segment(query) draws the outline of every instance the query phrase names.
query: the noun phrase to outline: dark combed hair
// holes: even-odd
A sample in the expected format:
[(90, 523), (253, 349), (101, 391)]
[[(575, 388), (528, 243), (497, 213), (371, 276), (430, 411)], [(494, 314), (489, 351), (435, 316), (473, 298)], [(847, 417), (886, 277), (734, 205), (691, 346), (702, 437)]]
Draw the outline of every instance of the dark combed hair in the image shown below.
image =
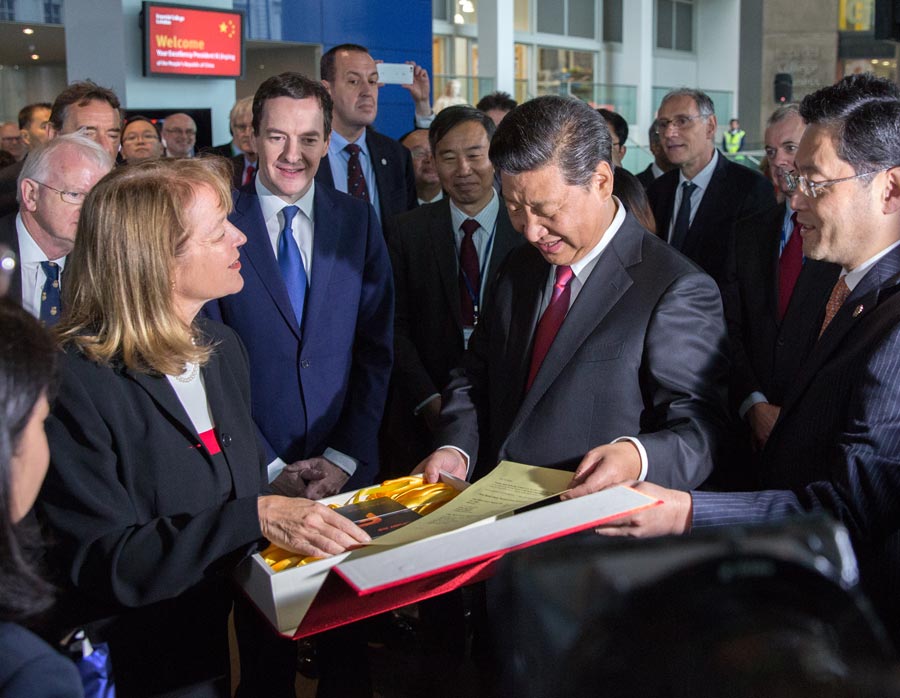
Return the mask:
[(52, 602), (52, 587), (33, 570), (23, 551), (35, 536), (26, 525), (12, 523), (12, 481), (11, 462), (32, 412), (42, 393), (51, 393), (55, 380), (56, 347), (50, 334), (37, 321), (18, 305), (6, 299), (0, 299), (0, 621), (18, 621), (45, 610)]
[(857, 173), (900, 165), (900, 91), (892, 81), (869, 74), (847, 76), (833, 85), (819, 90), (805, 97), (800, 104), (800, 115), (809, 125), (820, 125), (830, 130), (838, 157), (851, 165)]
[(495, 166), (512, 175), (534, 170), (550, 164), (556, 164), (567, 184), (577, 186), (587, 185), (600, 161), (611, 164), (611, 136), (604, 120), (596, 110), (574, 97), (541, 96), (524, 103), (508, 114), (500, 124), (491, 142), (490, 157)]
[(335, 66), (337, 53), (342, 51), (363, 53), (368, 54), (369, 52), (367, 48), (361, 45), (349, 43), (345, 43), (333, 47), (323, 54), (320, 60), (320, 79), (330, 82), (334, 82), (336, 75), (336, 70)]
[(497, 91), (484, 96), (477, 103), (476, 108), (484, 112), (495, 109), (507, 112), (511, 111), (518, 106), (517, 102), (507, 92)]
[(435, 152), (436, 144), (442, 139), (454, 128), (466, 122), (473, 122), (478, 123), (485, 129), (489, 143), (496, 130), (496, 126), (492, 119), (479, 109), (466, 105), (456, 105), (441, 110), (435, 117), (429, 129), (429, 141), (432, 151)]
[(51, 109), (52, 105), (47, 102), (40, 102), (27, 105), (20, 110), (18, 114), (18, 125), (20, 129), (26, 129), (33, 117), (34, 112), (38, 109)]
[(326, 89), (321, 83), (296, 72), (285, 72), (278, 75), (270, 77), (261, 84), (254, 95), (252, 109), (252, 124), (255, 135), (259, 135), (259, 127), (265, 102), (280, 97), (288, 97), (294, 99), (314, 98), (318, 101), (323, 113), (324, 121), (324, 135), (327, 139), (331, 132), (333, 104), (331, 97)]
[(624, 206), (637, 220), (644, 228), (653, 233), (657, 233), (655, 218), (645, 189), (638, 178), (621, 167), (615, 167), (614, 172), (613, 194), (619, 198)]
[(618, 113), (608, 109), (600, 108), (596, 110), (612, 126), (620, 145), (625, 147), (629, 132), (627, 121)]
[(89, 80), (72, 83), (58, 95), (52, 105), (49, 121), (52, 126), (57, 132), (61, 131), (69, 107), (73, 105), (84, 106), (93, 101), (101, 101), (106, 102), (115, 110), (120, 109), (120, 101), (114, 92)]

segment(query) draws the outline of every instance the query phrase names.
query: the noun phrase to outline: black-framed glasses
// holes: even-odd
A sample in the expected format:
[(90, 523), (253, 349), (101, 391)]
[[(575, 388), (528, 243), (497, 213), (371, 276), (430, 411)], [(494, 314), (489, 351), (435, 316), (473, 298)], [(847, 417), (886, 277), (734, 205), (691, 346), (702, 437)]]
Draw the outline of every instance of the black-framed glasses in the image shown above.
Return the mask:
[(672, 119), (657, 119), (655, 123), (655, 131), (658, 135), (662, 135), (672, 126), (681, 131), (691, 125), (694, 120), (707, 118), (705, 115), (701, 114), (691, 116), (687, 115), (679, 115)]
[(861, 173), (846, 177), (827, 180), (817, 182), (809, 180), (806, 176), (785, 172), (783, 176), (788, 187), (791, 192), (797, 189), (805, 196), (811, 198), (818, 198), (819, 192), (823, 192), (831, 185), (864, 177), (881, 173), (893, 168), (891, 167), (887, 167), (880, 169)]
[(59, 194), (62, 201), (72, 205), (82, 205), (88, 193), (85, 192), (77, 192), (60, 190), (37, 180), (32, 180), (41, 186), (45, 187)]

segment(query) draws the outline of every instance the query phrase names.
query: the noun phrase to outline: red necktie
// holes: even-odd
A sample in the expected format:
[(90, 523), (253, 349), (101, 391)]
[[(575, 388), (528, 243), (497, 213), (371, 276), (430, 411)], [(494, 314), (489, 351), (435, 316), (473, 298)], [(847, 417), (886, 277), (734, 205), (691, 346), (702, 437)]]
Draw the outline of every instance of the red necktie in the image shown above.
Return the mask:
[(256, 169), (253, 165), (248, 165), (245, 170), (243, 179), (242, 184), (245, 185), (249, 184), (251, 182)]
[(844, 302), (850, 294), (850, 290), (845, 280), (845, 276), (842, 275), (834, 286), (826, 306), (825, 316), (819, 334), (820, 338), (835, 316)]
[(537, 373), (551, 346), (556, 335), (564, 320), (569, 308), (570, 296), (570, 282), (574, 274), (569, 266), (558, 266), (556, 270), (556, 277), (550, 302), (540, 319), (535, 334), (532, 358), (526, 386), (526, 391), (530, 389)]
[(802, 240), (799, 230), (800, 225), (797, 221), (797, 214), (795, 211), (791, 217), (793, 227), (791, 236), (783, 250), (779, 261), (778, 304), (779, 320), (783, 319), (785, 314), (792, 294), (803, 265)]
[(365, 201), (369, 201), (369, 197), (365, 178), (362, 169), (359, 156), (361, 150), (360, 146), (353, 144), (348, 144), (344, 149), (350, 153), (348, 164), (348, 174), (347, 191), (350, 195)]
[(475, 309), (480, 293), (480, 280), (479, 261), (473, 239), (474, 232), (480, 227), (478, 221), (471, 219), (467, 219), (462, 224), (463, 237), (460, 247), (459, 259), (460, 273), (459, 279), (460, 297), (463, 325), (469, 327), (474, 326), (476, 319)]

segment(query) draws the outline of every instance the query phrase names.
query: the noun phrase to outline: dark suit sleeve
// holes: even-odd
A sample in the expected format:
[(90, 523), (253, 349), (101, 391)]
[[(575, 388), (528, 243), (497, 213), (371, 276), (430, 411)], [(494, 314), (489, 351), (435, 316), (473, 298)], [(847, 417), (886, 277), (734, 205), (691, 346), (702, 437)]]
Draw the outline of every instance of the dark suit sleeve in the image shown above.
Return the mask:
[[(900, 326), (897, 326), (867, 359), (866, 370), (850, 395), (844, 427), (835, 437), (827, 464), (830, 478), (790, 491), (767, 491), (751, 493), (694, 493), (694, 526), (700, 526), (767, 521), (804, 511), (826, 511), (846, 525), (855, 541), (881, 542), (889, 535), (895, 535), (900, 517), (900, 394), (897, 390), (896, 378), (900, 373)], [(812, 417), (815, 411), (812, 405), (808, 412)]]
[(73, 662), (59, 654), (48, 645), (25, 629), (12, 624), (3, 624), (0, 634), (0, 651), (3, 657), (3, 667), (0, 671), (0, 698), (83, 698), (82, 684), (77, 668)]
[(388, 239), (395, 289), (394, 348), (395, 353), (394, 370), (395, 381), (404, 398), (404, 409), (411, 411), (430, 396), (441, 392), (440, 388), (433, 383), (422, 361), (412, 336), (411, 327), (416, 320), (412, 312), (413, 307), (408, 280), (412, 263), (411, 255), (406, 246), (405, 234), (399, 231)]
[(362, 462), (349, 483), (370, 484), (377, 466), (378, 434), (385, 404), (393, 357), (394, 290), (391, 267), (386, 245), (374, 209), (369, 205), (366, 239), (366, 255), (363, 272), (361, 296), (357, 318), (349, 387), (341, 416), (328, 441), (330, 447)]
[(653, 314), (647, 332), (642, 372), (647, 374), (642, 382), (646, 402), (651, 405), (648, 416), (642, 419), (642, 431), (637, 437), (646, 449), (648, 457), (648, 480), (669, 487), (688, 489), (702, 483), (711, 472), (725, 422), (725, 389), (728, 372), (726, 335), (719, 291), (712, 279), (697, 271), (678, 277), (662, 296)]
[[(496, 295), (491, 303), (487, 305), (472, 334), (459, 366), (450, 372), (449, 381), (442, 394), (442, 406), (439, 426), (433, 444), (435, 448), (451, 445), (464, 451), (469, 457), (468, 476), (472, 475), (482, 441), (488, 439), (489, 417), (488, 394), (490, 342), (493, 327), (499, 326), (497, 306), (501, 304)], [(495, 290), (504, 285), (504, 276), (507, 265), (504, 261), (494, 283)]]
[[(138, 427), (134, 433), (118, 433), (103, 417), (106, 397), (85, 379), (92, 374), (64, 368), (59, 393), (46, 426), (52, 453), (51, 466), (41, 493), (40, 505), (58, 544), (55, 548), (61, 568), (74, 586), (102, 601), (114, 600), (123, 606), (136, 607), (177, 596), (212, 573), (226, 571), (262, 537), (257, 514), (257, 495), (214, 504), (210, 493), (197, 493), (199, 500), (210, 504), (194, 512), (151, 518), (139, 517), (129, 488), (139, 489), (142, 473), (155, 458), (169, 464), (178, 463), (179, 451), (164, 444), (146, 444), (138, 461), (121, 457), (120, 452), (142, 438)], [(165, 417), (158, 413), (147, 415), (134, 414), (133, 424)], [(135, 406), (125, 404), (116, 407), (126, 413)]]

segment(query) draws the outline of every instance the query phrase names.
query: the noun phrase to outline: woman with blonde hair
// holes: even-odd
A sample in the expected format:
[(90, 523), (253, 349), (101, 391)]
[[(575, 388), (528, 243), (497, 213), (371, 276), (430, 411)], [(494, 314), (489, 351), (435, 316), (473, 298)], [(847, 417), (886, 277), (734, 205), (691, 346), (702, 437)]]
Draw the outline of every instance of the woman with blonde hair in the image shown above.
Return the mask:
[(60, 392), (48, 423), (52, 465), (38, 504), (56, 542), (50, 554), (71, 593), (69, 606), (80, 612), (67, 622), (93, 622), (102, 640), (109, 642), (118, 696), (227, 696), (228, 654), (226, 622), (231, 603), (228, 573), (240, 559), (256, 550), (264, 537), (303, 554), (329, 555), (369, 539), (363, 531), (328, 508), (305, 499), (263, 495), (265, 466), (250, 413), (247, 355), (236, 335), (224, 326), (196, 317), (205, 302), (242, 289), (239, 248), (247, 238), (226, 220), (231, 204), (228, 162), (218, 158), (147, 161), (114, 171), (97, 184), (84, 202), (74, 249), (67, 264), (64, 315), (57, 329), (63, 348)]

